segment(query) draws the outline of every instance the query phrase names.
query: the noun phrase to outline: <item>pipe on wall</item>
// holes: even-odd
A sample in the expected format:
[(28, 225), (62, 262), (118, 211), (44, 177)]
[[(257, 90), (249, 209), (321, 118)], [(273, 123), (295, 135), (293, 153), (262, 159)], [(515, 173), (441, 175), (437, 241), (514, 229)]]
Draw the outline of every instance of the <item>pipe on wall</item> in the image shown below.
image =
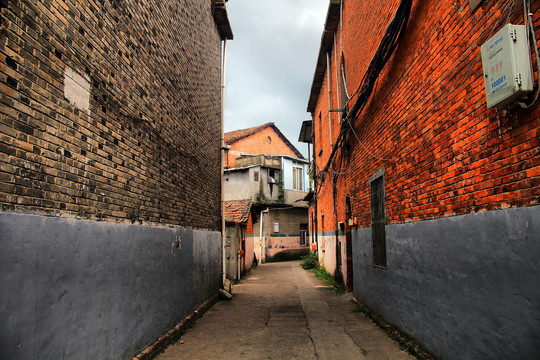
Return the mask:
[(260, 223), (259, 241), (260, 243), (260, 252), (259, 263), (263, 264), (262, 263), (263, 241), (263, 214), (265, 213), (269, 213), (269, 208), (265, 209), (267, 210), (262, 210), (260, 213), (260, 219), (259, 217)]
[(220, 169), (221, 183), (221, 202), (222, 238), (221, 248), (222, 254), (222, 283), (224, 287), (226, 276), (226, 257), (225, 248), (226, 242), (225, 238), (226, 234), (225, 218), (224, 209), (225, 211), (224, 192), (224, 159), (225, 155), (224, 130), (224, 107), (225, 85), (225, 74), (226, 52), (226, 48), (227, 40), (226, 37), (223, 41), (222, 52), (222, 58), (221, 91), (221, 165)]

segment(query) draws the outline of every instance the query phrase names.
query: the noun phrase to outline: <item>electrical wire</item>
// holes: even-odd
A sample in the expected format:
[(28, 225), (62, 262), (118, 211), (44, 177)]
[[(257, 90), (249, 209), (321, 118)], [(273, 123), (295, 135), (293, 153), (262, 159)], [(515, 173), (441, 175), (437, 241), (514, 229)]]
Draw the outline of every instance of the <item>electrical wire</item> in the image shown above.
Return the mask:
[[(343, 174), (350, 172), (350, 170), (342, 171), (341, 166), (343, 162), (343, 154), (340, 153), (340, 165), (337, 170), (334, 167), (337, 154), (331, 154), (325, 167), (317, 172), (316, 180), (323, 180), (315, 187), (314, 198), (317, 199), (317, 194), (322, 190), (322, 186), (327, 174), (329, 182), (333, 189), (332, 193), (336, 196), (336, 192), (344, 196), (348, 196), (353, 200), (359, 200), (361, 197), (350, 196), (350, 194), (346, 193), (337, 186), (337, 177)], [(377, 156), (369, 151), (359, 138), (354, 129), (353, 124), (357, 117), (350, 113), (343, 119), (341, 130), (332, 153), (336, 153), (338, 149), (343, 150), (344, 142), (348, 131), (352, 131), (356, 139), (369, 156), (382, 161), (389, 161), (393, 160)], [(507, 0), (504, 4), (505, 8), (502, 12), (504, 17), (493, 25), (490, 30), (487, 29), (482, 32), (474, 44), (484, 42), (486, 38), (490, 38), (494, 32), (501, 24), (508, 23), (509, 19), (515, 14), (519, 7), (515, 7), (515, 0)], [(524, 20), (528, 35), (530, 34), (532, 40), (537, 62), (537, 70), (540, 66), (538, 46), (534, 29), (533, 13), (530, 8), (530, 0), (524, 0)], [(382, 47), (382, 43), (388, 35), (389, 26), (386, 33), (370, 63), (367, 70), (358, 86), (346, 102), (345, 108), (357, 94), (363, 94), (370, 79), (368, 72), (372, 67), (372, 63), (378, 59), (379, 51)], [(363, 103), (359, 103), (360, 95), (356, 100), (354, 105), (358, 104), (358, 112), (355, 114), (359, 115), (368, 101), (370, 93), (369, 92)], [(526, 107), (530, 107), (538, 100), (540, 89), (537, 89), (535, 97)], [(466, 78), (470, 73), (474, 64), (472, 61), (463, 71), (466, 71)], [(397, 27), (401, 32), (396, 42), (392, 43), (395, 47), (398, 43), (403, 31), (406, 27), (406, 22), (403, 27)], [(374, 86), (378, 79), (378, 73), (374, 80)], [(343, 129), (344, 125), (350, 129)], [(540, 70), (538, 70), (538, 75), (540, 78)], [(459, 80), (455, 79), (454, 84)]]
[[(317, 184), (318, 188), (316, 192), (320, 191), (325, 179), (325, 174), (328, 173), (334, 162), (338, 150), (343, 148), (345, 139), (348, 132), (363, 110), (369, 100), (376, 82), (383, 69), (395, 50), (404, 33), (406, 27), (410, 16), (412, 4), (412, 0), (401, 0), (399, 5), (379, 44), (378, 48), (373, 56), (363, 77), (357, 88), (347, 102), (347, 105), (356, 95), (356, 99), (341, 125), (339, 134), (330, 154), (329, 158), (325, 167), (317, 174), (317, 178), (322, 180)], [(341, 155), (341, 162), (344, 160)]]
[[(368, 156), (381, 161), (390, 161), (393, 159), (388, 159), (374, 154), (367, 150), (365, 145), (361, 142), (358, 136), (354, 130), (353, 124), (357, 117), (353, 117), (350, 112), (346, 117), (343, 118), (341, 130), (335, 145), (325, 167), (316, 173), (320, 176), (316, 176), (317, 179), (322, 179), (323, 181), (315, 187), (315, 195), (322, 186), (324, 181), (325, 175), (328, 171), (332, 170), (332, 175), (340, 175), (348, 172), (341, 170), (341, 166), (336, 170), (334, 167), (336, 154), (339, 149), (343, 150), (346, 140), (347, 131), (352, 131), (356, 139), (363, 149), (369, 153)], [(505, 8), (502, 12), (505, 19), (497, 21), (491, 29), (487, 29), (482, 32), (474, 44), (483, 42), (488, 38), (492, 35), (497, 28), (502, 24), (507, 23), (511, 16), (515, 14), (519, 7), (514, 7), (516, 0), (506, 0), (504, 4)], [(346, 102), (345, 109), (354, 97), (365, 89), (365, 85), (369, 76), (367, 70), (358, 86)], [(386, 37), (388, 37), (391, 26), (389, 26), (379, 46), (368, 67), (369, 70), (380, 52), (379, 50), (382, 49), (382, 44)], [(471, 62), (464, 70), (468, 76), (475, 62)], [(402, 1), (392, 20), (393, 23), (398, 16), (401, 6), (404, 2)], [(529, 9), (528, 13), (531, 18), (530, 25), (533, 25), (532, 14)], [(368, 99), (364, 103), (357, 114), (359, 115), (366, 104)], [(399, 28), (402, 34), (406, 26), (406, 23)], [(374, 86), (379, 78), (376, 75), (373, 85)], [(537, 44), (534, 40), (535, 50), (537, 53)], [(343, 163), (343, 154), (341, 151), (340, 156)], [(397, 46), (399, 39), (393, 44)], [(342, 129), (346, 125), (349, 129)], [(358, 103), (359, 95), (355, 103)], [(458, 81), (455, 78), (454, 84)], [(410, 7), (408, 14), (410, 16)], [(539, 96), (537, 95), (534, 101)], [(392, 55), (390, 53), (388, 58)], [(528, 8), (530, 9), (530, 3)], [(532, 102), (529, 107), (533, 104)]]

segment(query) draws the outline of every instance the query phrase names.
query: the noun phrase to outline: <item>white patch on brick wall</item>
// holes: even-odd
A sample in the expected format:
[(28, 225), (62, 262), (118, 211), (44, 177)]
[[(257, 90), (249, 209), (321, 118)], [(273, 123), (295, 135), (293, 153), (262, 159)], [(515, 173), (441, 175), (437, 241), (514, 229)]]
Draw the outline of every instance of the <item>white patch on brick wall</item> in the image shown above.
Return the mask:
[(471, 13), (480, 5), (483, 0), (469, 0), (470, 9)]
[(82, 76), (74, 70), (66, 66), (65, 72), (64, 85), (64, 95), (69, 101), (80, 109), (89, 112), (90, 88), (90, 83), (89, 79), (87, 75)]

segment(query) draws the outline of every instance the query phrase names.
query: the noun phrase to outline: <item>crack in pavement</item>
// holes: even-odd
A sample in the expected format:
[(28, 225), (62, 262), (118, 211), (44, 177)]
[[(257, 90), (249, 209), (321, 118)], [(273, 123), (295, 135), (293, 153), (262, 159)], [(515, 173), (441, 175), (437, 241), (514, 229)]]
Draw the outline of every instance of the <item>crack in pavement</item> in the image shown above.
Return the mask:
[(325, 300), (321, 298), (317, 290), (308, 277), (306, 272), (299, 269), (293, 269), (294, 279), (298, 286), (298, 291), (307, 322), (308, 331), (316, 350), (317, 358), (322, 360), (339, 358), (345, 360), (350, 359), (352, 360), (365, 359), (365, 355), (361, 348), (357, 345), (345, 331), (334, 316)]

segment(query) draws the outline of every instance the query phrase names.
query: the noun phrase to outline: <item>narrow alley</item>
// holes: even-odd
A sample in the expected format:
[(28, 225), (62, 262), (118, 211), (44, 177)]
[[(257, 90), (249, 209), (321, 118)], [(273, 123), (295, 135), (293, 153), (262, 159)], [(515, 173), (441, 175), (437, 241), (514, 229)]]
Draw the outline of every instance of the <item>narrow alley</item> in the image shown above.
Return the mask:
[(302, 269), (297, 261), (264, 264), (254, 269), (248, 277), (233, 288), (233, 299), (229, 301), (221, 301), (214, 305), (180, 340), (156, 357), (157, 360), (186, 359), (399, 359), (413, 359), (410, 355), (399, 349), (398, 345), (390, 340), (385, 333), (362, 314), (353, 312), (354, 305), (351, 300), (351, 294), (336, 295), (332, 289), (321, 285), (320, 281), (311, 273)]
[[(273, 0), (0, 0), (0, 303), (0, 360), (302, 359), (540, 360), (540, 0)], [(301, 257), (349, 291), (340, 296), (297, 262)], [(232, 300), (215, 302), (231, 281), (240, 281), (232, 290)]]

